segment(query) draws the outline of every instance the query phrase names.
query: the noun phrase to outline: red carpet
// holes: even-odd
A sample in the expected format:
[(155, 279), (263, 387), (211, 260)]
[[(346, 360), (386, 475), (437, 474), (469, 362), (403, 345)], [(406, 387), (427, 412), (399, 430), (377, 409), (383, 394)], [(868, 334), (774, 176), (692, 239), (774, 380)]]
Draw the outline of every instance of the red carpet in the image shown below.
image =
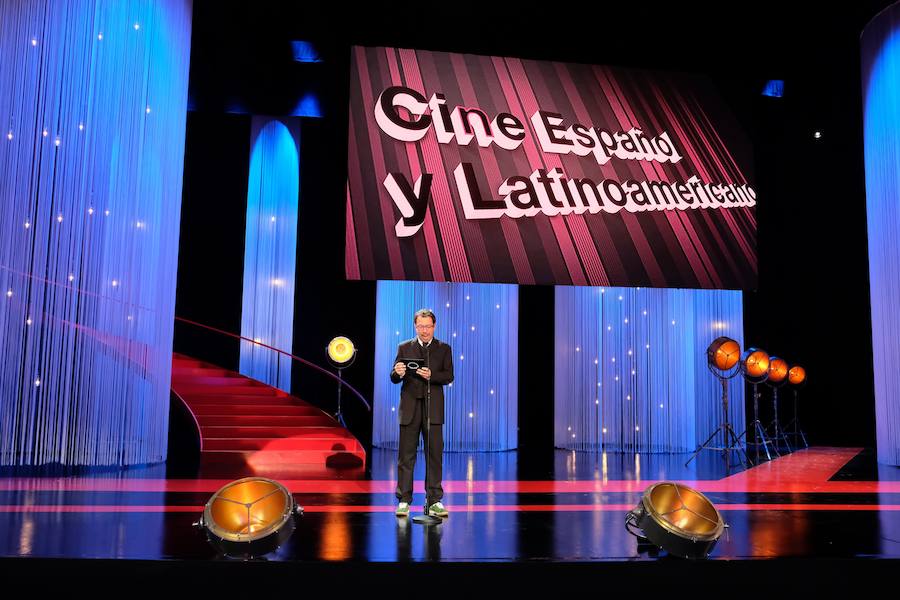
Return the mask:
[(326, 479), (353, 479), (363, 477), (365, 469), (365, 451), (355, 437), (330, 416), (314, 406), (273, 387), (247, 377), (177, 353), (173, 358), (172, 388), (193, 414), (198, 426), (201, 440), (201, 476), (226, 476), (234, 478), (255, 475), (279, 478)]

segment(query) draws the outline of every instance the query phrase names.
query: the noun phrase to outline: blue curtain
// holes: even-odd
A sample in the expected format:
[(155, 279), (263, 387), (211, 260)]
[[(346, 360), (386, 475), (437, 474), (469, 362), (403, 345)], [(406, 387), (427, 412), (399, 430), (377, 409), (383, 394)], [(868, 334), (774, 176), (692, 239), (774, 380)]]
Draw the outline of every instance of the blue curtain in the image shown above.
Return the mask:
[[(740, 291), (623, 288), (557, 287), (555, 297), (555, 446), (566, 449), (648, 452), (684, 452), (694, 450), (722, 421), (721, 383), (708, 371), (705, 350), (716, 337), (728, 336), (743, 344), (742, 295)], [(744, 429), (744, 385), (738, 377), (729, 382), (729, 419), (738, 434)]]
[(419, 308), (429, 308), (437, 315), (435, 337), (450, 344), (453, 349), (455, 381), (445, 388), (444, 446), (446, 451), (497, 451), (517, 448), (518, 358), (518, 287), (514, 285), (378, 281), (377, 293), (373, 442), (376, 447), (397, 448), (399, 432), (397, 412), (400, 386), (391, 383), (389, 377), (399, 342), (414, 338), (413, 315)]
[(900, 361), (900, 318), (896, 308), (900, 292), (900, 246), (896, 243), (900, 232), (900, 214), (897, 197), (900, 186), (900, 7), (896, 4), (882, 12), (866, 26), (861, 39), (864, 124), (864, 142), (869, 254), (870, 288), (876, 416), (877, 453), (878, 461), (888, 465), (900, 465), (900, 376), (897, 366)]
[(0, 429), (0, 465), (123, 465), (162, 461), (166, 458), (173, 327), (191, 29), (191, 3), (182, 1), (116, 0), (26, 0), (0, 3), (0, 173)]
[[(273, 118), (254, 117), (252, 129), (246, 227), (241, 331), (243, 336), (265, 345), (290, 352), (292, 347), (299, 191), (299, 131)], [(240, 373), (289, 392), (291, 385), (291, 359), (252, 342), (241, 342)]]

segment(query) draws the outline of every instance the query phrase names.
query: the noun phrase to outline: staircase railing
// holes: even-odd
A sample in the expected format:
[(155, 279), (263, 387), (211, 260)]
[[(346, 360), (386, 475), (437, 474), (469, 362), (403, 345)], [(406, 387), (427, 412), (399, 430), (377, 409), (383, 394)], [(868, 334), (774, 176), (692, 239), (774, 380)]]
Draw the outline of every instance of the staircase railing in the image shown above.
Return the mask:
[(180, 317), (176, 316), (174, 321), (183, 323), (210, 331), (236, 339), (242, 340), (277, 353), (316, 371), (336, 381), (342, 386), (344, 386), (364, 404), (367, 410), (371, 412), (371, 405), (362, 394), (346, 381), (334, 373), (324, 368), (298, 356), (258, 341), (243, 336), (236, 333), (230, 332), (201, 323)]

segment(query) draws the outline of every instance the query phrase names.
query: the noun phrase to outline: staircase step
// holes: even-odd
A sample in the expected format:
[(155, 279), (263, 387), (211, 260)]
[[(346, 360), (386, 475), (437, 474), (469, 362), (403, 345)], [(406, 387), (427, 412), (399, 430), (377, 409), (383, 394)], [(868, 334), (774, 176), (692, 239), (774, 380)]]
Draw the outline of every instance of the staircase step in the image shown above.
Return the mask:
[(197, 368), (222, 368), (218, 366), (201, 360), (189, 358), (174, 358), (173, 363), (173, 367), (180, 368), (184, 367)]
[[(254, 465), (263, 464), (285, 464), (289, 463), (302, 464), (313, 464), (326, 465), (329, 460), (333, 461), (343, 459), (343, 462), (352, 464), (359, 462), (364, 465), (364, 455), (360, 452), (353, 452), (328, 449), (324, 450), (294, 450), (286, 452), (281, 451), (231, 452), (211, 452), (204, 450), (201, 456), (201, 461), (207, 464), (215, 463), (226, 464), (239, 461)], [(353, 460), (354, 456), (357, 460)]]
[(202, 440), (201, 473), (227, 476), (270, 473), (274, 476), (323, 479), (346, 478), (358, 479), (365, 476), (366, 453), (359, 441), (328, 414), (316, 407), (283, 391), (226, 369), (181, 355), (173, 355), (172, 388), (185, 401), (199, 425)]
[(190, 396), (214, 394), (219, 396), (228, 395), (263, 396), (271, 396), (284, 395), (284, 392), (275, 388), (259, 384), (251, 385), (215, 385), (213, 386), (176, 384), (176, 391), (183, 397)]
[(180, 379), (192, 376), (207, 377), (207, 376), (218, 377), (239, 377), (239, 375), (225, 369), (219, 368), (177, 367), (179, 366), (173, 366), (172, 372), (173, 380)]
[[(303, 450), (308, 450), (338, 452), (360, 452), (363, 450), (361, 444), (356, 440), (329, 438), (316, 439), (306, 440), (303, 445)], [(254, 453), (254, 451), (245, 449), (210, 448), (205, 445), (203, 449), (203, 453), (212, 453), (216, 454), (221, 453), (246, 452)], [(255, 452), (281, 452), (287, 454), (293, 453), (293, 450), (275, 449), (267, 449), (263, 450), (256, 450)]]
[(200, 375), (194, 374), (184, 375), (173, 373), (173, 382), (177, 385), (187, 387), (216, 386), (236, 387), (234, 386), (269, 387), (255, 380), (235, 374), (228, 376), (220, 376)]
[(333, 479), (336, 475), (355, 479), (364, 477), (365, 463), (365, 454), (361, 450), (359, 453), (327, 452), (317, 456), (302, 456), (303, 461), (297, 461), (298, 456), (295, 452), (259, 451), (255, 452), (202, 452), (201, 457), (201, 472), (209, 476), (213, 474), (222, 474), (236, 479), (250, 474), (280, 478), (303, 479)]
[(320, 417), (300, 417), (309, 421), (303, 425), (281, 425), (277, 424), (261, 425), (206, 425), (200, 422), (203, 440), (214, 438), (288, 438), (306, 433), (309, 427), (337, 427), (336, 422), (328, 416)]
[(182, 393), (180, 389), (176, 388), (176, 392), (184, 398), (187, 404), (192, 408), (199, 405), (217, 405), (222, 407), (236, 405), (266, 405), (270, 406), (275, 405), (287, 406), (296, 405), (299, 401), (295, 398), (288, 396), (270, 396), (230, 394), (216, 395), (207, 394), (203, 395), (187, 395)]
[[(203, 444), (204, 451), (219, 450), (259, 450), (300, 451), (304, 449), (309, 441), (309, 437), (294, 436), (289, 438), (208, 438), (204, 437)], [(327, 434), (319, 433), (318, 436), (310, 436), (314, 439), (325, 440), (332, 440), (336, 444), (342, 444), (349, 449), (356, 442), (354, 438), (336, 433)]]
[[(190, 408), (198, 418), (202, 416), (227, 416), (242, 417), (247, 416), (272, 417), (317, 416), (322, 414), (322, 410), (307, 404), (300, 405), (294, 404), (241, 404), (193, 403)], [(285, 398), (297, 402), (297, 399)]]
[(318, 411), (318, 414), (302, 415), (260, 415), (256, 414), (248, 415), (197, 415), (197, 419), (201, 427), (268, 427), (272, 428), (287, 427), (328, 426), (336, 426), (335, 420), (329, 416)]

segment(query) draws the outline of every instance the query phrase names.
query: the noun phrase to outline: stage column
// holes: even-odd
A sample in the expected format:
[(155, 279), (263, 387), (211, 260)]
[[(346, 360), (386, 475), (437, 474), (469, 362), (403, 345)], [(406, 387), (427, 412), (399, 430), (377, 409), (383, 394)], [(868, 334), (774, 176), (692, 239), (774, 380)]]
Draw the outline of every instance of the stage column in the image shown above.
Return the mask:
[[(252, 125), (245, 247), (241, 335), (262, 344), (290, 352), (292, 347), (295, 291), (299, 189), (299, 129), (296, 122), (264, 117), (254, 117)], [(240, 373), (286, 391), (291, 391), (291, 359), (254, 343), (241, 341)]]
[(900, 230), (900, 211), (897, 198), (900, 187), (900, 5), (895, 4), (882, 12), (865, 27), (861, 40), (865, 164), (874, 378), (876, 417), (877, 455), (879, 463), (900, 466), (900, 316), (897, 311), (897, 303), (900, 296), (900, 246), (897, 241)]

